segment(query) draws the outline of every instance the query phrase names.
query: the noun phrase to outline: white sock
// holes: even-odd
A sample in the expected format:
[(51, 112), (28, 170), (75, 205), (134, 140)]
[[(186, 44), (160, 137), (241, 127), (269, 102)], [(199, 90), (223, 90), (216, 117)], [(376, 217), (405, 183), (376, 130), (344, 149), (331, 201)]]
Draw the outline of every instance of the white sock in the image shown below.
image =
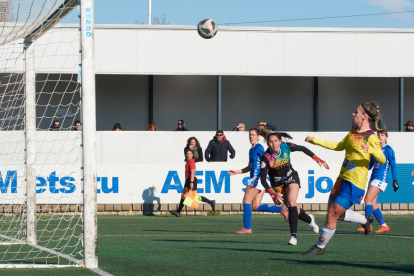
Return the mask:
[(365, 224), (367, 223), (367, 219), (362, 215), (353, 211), (348, 209), (347, 211), (346, 209), (345, 215), (343, 221), (355, 223), (361, 224)]
[(326, 245), (334, 234), (336, 230), (337, 229), (330, 229), (325, 226), (324, 226), (321, 233), (318, 242), (315, 244), (320, 248), (325, 248)]
[(387, 226), (387, 224), (385, 223), (383, 224), (380, 225), (382, 226)]

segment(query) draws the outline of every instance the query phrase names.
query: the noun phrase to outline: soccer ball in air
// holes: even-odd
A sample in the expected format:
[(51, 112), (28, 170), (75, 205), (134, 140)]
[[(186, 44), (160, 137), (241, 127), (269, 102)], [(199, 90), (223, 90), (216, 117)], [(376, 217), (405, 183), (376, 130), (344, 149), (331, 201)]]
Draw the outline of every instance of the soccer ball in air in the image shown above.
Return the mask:
[(199, 22), (197, 27), (198, 33), (202, 38), (207, 39), (213, 38), (216, 35), (218, 28), (217, 24), (212, 20), (210, 19), (204, 19)]

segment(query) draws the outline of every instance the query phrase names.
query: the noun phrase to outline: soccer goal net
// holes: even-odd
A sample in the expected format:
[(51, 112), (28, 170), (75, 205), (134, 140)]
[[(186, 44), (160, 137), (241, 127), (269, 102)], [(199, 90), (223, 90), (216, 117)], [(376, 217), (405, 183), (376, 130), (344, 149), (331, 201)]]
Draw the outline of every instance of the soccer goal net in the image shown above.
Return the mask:
[[(91, 193), (92, 201), (84, 198), (85, 185), (84, 138), (82, 107), (82, 61), (82, 42), (81, 19), (82, 4), (87, 1), (73, 0), (1, 0), (0, 5), (0, 213), (0, 267), (84, 266), (86, 233), (94, 235), (91, 239), (96, 244), (96, 218), (92, 217), (92, 228), (85, 229), (85, 220), (91, 221), (91, 217), (84, 218), (85, 211), (90, 215), (96, 213), (96, 194)], [(85, 210), (84, 205), (86, 200), (95, 205), (91, 210)]]

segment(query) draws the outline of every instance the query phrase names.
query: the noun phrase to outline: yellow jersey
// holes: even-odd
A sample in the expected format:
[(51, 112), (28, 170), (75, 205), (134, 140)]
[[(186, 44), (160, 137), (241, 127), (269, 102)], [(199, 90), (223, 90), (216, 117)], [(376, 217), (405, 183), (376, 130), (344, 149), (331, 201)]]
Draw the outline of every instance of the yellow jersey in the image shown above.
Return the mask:
[[(344, 163), (342, 165), (339, 177), (352, 183), (357, 187), (364, 190), (366, 185), (368, 173), (368, 167), (370, 163), (371, 155), (381, 164), (385, 164), (386, 159), (381, 148), (379, 139), (371, 129), (362, 131), (358, 131), (358, 128), (353, 128), (343, 140), (339, 143), (319, 140), (315, 138), (310, 143), (321, 146), (327, 149), (338, 151), (346, 150)], [(367, 154), (362, 149), (362, 145), (366, 144), (370, 147)]]

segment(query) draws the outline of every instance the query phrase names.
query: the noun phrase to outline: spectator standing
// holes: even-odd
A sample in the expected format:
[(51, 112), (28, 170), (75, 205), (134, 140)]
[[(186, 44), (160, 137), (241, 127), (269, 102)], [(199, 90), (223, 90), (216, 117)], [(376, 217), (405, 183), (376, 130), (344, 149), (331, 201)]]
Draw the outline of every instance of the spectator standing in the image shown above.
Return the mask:
[(81, 126), (82, 128), (81, 123), (78, 119), (76, 122), (75, 120), (74, 127), (72, 130), (77, 131), (81, 131)]
[(414, 125), (413, 121), (407, 121), (407, 124), (403, 124), (407, 127), (406, 128), (405, 132), (413, 132), (414, 130)]
[(50, 131), (59, 131), (60, 129), (60, 122), (57, 120), (53, 121), (53, 122), (50, 128)]
[(123, 131), (121, 126), (120, 123), (115, 123), (113, 127), (112, 131)]
[(193, 137), (190, 137), (187, 141), (187, 145), (184, 149), (184, 153), (185, 159), (184, 161), (187, 161), (186, 154), (187, 151), (190, 150), (193, 152), (193, 158), (196, 163), (198, 162), (202, 162), (203, 160), (203, 156), (202, 149), (199, 142), (197, 138)]
[(177, 129), (174, 130), (176, 131), (189, 131), (189, 129), (185, 128), (185, 126), (184, 119), (183, 121), (182, 119), (178, 121), (177, 125), (178, 125)]
[(149, 123), (148, 127), (148, 131), (158, 131), (158, 128), (156, 123), (154, 122), (150, 122), (152, 123)]
[(276, 131), (276, 126), (272, 124), (264, 122), (258, 122), (258, 129), (263, 128), (267, 128), (273, 130), (271, 131)]
[(206, 161), (210, 162), (227, 161), (227, 151), (230, 152), (230, 157), (232, 160), (235, 156), (235, 151), (232, 146), (230, 142), (231, 141), (226, 140), (226, 138), (222, 130), (218, 130), (217, 129), (216, 134), (213, 138), (209, 143), (207, 148), (205, 151), (205, 157)]

